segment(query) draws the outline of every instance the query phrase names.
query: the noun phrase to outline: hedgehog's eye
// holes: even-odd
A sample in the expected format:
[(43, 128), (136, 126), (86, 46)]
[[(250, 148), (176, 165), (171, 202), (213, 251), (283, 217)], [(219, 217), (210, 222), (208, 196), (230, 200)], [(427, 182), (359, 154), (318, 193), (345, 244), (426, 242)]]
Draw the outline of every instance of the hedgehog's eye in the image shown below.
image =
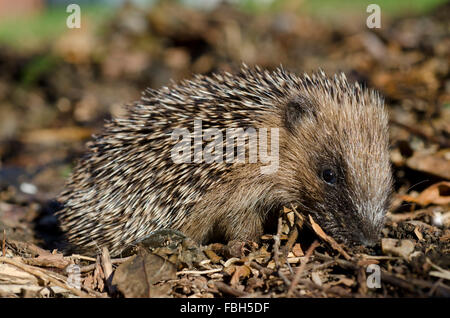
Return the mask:
[(327, 168), (327, 169), (322, 170), (322, 172), (321, 176), (323, 180), (329, 184), (333, 185), (335, 184), (337, 180), (337, 176), (336, 172), (332, 169)]

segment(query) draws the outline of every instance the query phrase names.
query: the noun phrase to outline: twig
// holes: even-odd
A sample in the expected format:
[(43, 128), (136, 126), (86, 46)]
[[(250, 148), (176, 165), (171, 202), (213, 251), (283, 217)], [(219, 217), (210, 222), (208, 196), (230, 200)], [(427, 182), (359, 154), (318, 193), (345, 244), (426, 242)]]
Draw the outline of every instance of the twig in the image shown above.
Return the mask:
[(113, 271), (113, 267), (112, 266), (109, 252), (107, 248), (108, 247), (103, 247), (101, 257), (101, 263), (103, 271), (105, 275), (105, 278), (108, 279), (110, 275), (111, 275)]
[(55, 285), (67, 290), (80, 297), (92, 297), (92, 296), (77, 289), (69, 286), (63, 283), (47, 274), (45, 270), (38, 268), (40, 269), (31, 268), (33, 267), (14, 261), (13, 259), (9, 259), (5, 257), (0, 257), (0, 261), (6, 263), (16, 266), (24, 271), (29, 273), (44, 280), (47, 280)]
[(316, 234), (324, 240), (331, 245), (331, 247), (337, 251), (342, 255), (343, 255), (346, 260), (350, 260), (351, 256), (343, 249), (341, 245), (336, 242), (333, 238), (325, 233), (321, 228), (314, 220), (311, 215), (309, 215), (309, 219), (313, 229)]
[(269, 268), (265, 267), (264, 267), (260, 265), (254, 261), (251, 261), (250, 264), (250, 266), (256, 269), (262, 273), (262, 274), (267, 276), (273, 273), (273, 270)]
[[(87, 272), (94, 270), (96, 266), (96, 263), (92, 263), (94, 264), (87, 265), (80, 268), (80, 272), (84, 273)], [(115, 259), (111, 259), (111, 264), (115, 265), (116, 264), (120, 264), (128, 260), (128, 259), (132, 257), (131, 255), (130, 257), (120, 258)]]
[(442, 284), (443, 280), (443, 278), (440, 278), (433, 286), (430, 290), (428, 294), (429, 297), (432, 297), (436, 290), (439, 286), (440, 285)]
[(189, 271), (189, 270), (184, 271), (180, 271), (176, 273), (176, 275), (189, 274), (198, 275), (214, 273), (219, 272), (223, 270), (223, 268), (215, 268), (217, 269), (212, 269), (201, 271), (197, 271), (193, 270)]
[(6, 255), (6, 231), (7, 230), (3, 229), (3, 235), (2, 250), (2, 256), (5, 257)]
[(405, 280), (387, 272), (383, 270), (381, 272), (381, 279), (383, 282), (387, 282), (393, 285), (400, 287), (409, 291), (414, 291), (415, 289), (414, 285)]
[(284, 282), (289, 289), (292, 283), (281, 271), (282, 270), (278, 270), (278, 275)]
[(308, 249), (305, 255), (304, 261), (302, 263), (298, 268), (294, 277), (291, 283), (288, 291), (287, 296), (290, 297), (294, 291), (294, 290), (298, 283), (302, 273), (304, 271), (305, 267), (308, 262), (311, 255), (315, 249), (319, 245), (318, 241), (314, 241), (310, 247)]
[(325, 262), (319, 265), (317, 265), (313, 268), (317, 271), (317, 270), (321, 270), (329, 267), (332, 266), (336, 265), (336, 264), (335, 260), (328, 260), (330, 261), (325, 261)]
[(300, 230), (301, 230), (304, 224), (304, 218), (296, 209), (296, 207), (291, 204), (291, 207), (297, 217), (297, 221), (296, 223), (299, 229)]
[[(406, 280), (388, 272), (382, 268), (381, 273), (381, 280), (409, 291), (413, 291), (417, 289), (416, 286), (422, 288), (433, 288), (434, 284), (430, 282), (425, 281), (413, 278), (409, 278)], [(319, 259), (326, 260), (334, 260), (339, 265), (345, 269), (350, 269), (356, 271), (361, 267), (347, 260), (335, 259), (331, 257), (321, 253), (315, 252), (315, 256)], [(450, 294), (450, 288), (445, 285), (437, 286), (435, 290), (447, 295)]]
[(277, 234), (273, 237), (274, 239), (274, 244), (273, 248), (274, 252), (274, 259), (276, 268), (279, 268), (280, 264), (279, 259), (279, 253), (280, 255), (279, 249), (281, 242), (280, 240), (282, 227), (282, 219), (281, 215), (278, 219)]
[(244, 297), (248, 295), (248, 294), (244, 292), (231, 287), (226, 284), (222, 282), (217, 281), (213, 283), (215, 284), (215, 285), (218, 289), (220, 291), (227, 294), (237, 297)]
[(365, 260), (396, 260), (401, 259), (401, 257), (393, 256), (376, 255), (360, 254)]
[(21, 252), (20, 253), (20, 254), (27, 253), (33, 255), (33, 256), (38, 255), (49, 255), (52, 253), (39, 247), (31, 243), (13, 240), (8, 240), (8, 244), (14, 249)]
[(101, 257), (101, 264), (103, 271), (105, 275), (105, 280), (107, 288), (107, 289), (111, 295), (112, 294), (116, 291), (112, 283), (112, 277), (113, 269), (109, 252), (107, 247), (103, 247)]
[(78, 259), (90, 261), (95, 262), (96, 260), (96, 258), (94, 258), (86, 256), (75, 254), (70, 255), (72, 256), (68, 256), (72, 259)]
[(287, 243), (283, 246), (282, 251), (283, 251), (282, 256), (282, 262), (283, 264), (286, 260), (290, 251), (291, 251), (292, 247), (295, 243), (298, 237), (298, 231), (296, 226), (294, 226), (291, 230), (289, 235)]

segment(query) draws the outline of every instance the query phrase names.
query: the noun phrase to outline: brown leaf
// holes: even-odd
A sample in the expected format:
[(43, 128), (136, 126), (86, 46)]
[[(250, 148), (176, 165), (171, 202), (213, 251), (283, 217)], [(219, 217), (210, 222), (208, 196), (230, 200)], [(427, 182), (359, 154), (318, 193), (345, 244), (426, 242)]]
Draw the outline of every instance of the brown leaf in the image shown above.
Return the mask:
[(211, 262), (216, 263), (218, 263), (221, 259), (221, 257), (217, 255), (214, 251), (208, 249), (204, 251), (204, 252), (211, 261)]
[(442, 181), (431, 186), (426, 189), (420, 193), (418, 197), (414, 197), (407, 195), (400, 196), (404, 201), (416, 203), (425, 206), (431, 204), (436, 204), (441, 205), (450, 204), (450, 182)]
[(159, 282), (177, 278), (176, 277), (176, 269), (175, 265), (157, 255), (149, 253), (143, 253), (134, 256), (119, 266), (116, 270), (114, 275), (113, 282), (126, 298), (159, 297), (167, 296), (167, 285), (163, 284), (154, 285)]
[(241, 266), (236, 266), (235, 269), (234, 273), (231, 279), (230, 284), (232, 286), (234, 286), (238, 284), (241, 278), (244, 278), (249, 276), (251, 272), (251, 270), (247, 265), (243, 265)]
[(262, 288), (264, 285), (264, 281), (262, 278), (252, 277), (248, 279), (247, 284), (245, 291), (248, 292), (252, 292), (256, 289), (258, 288)]
[(301, 247), (300, 243), (296, 243), (293, 247), (292, 249), (292, 253), (297, 257), (304, 256), (304, 253)]
[(447, 159), (450, 152), (448, 149), (446, 150), (431, 154), (423, 154), (419, 153), (407, 159), (406, 164), (409, 168), (420, 171), (432, 174), (446, 179), (450, 179), (450, 160)]

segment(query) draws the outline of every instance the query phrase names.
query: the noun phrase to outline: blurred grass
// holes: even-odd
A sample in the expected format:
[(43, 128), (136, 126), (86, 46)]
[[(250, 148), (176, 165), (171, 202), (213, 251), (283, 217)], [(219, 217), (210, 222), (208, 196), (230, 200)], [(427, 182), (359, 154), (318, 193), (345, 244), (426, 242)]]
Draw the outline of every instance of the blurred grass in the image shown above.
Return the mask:
[[(10, 45), (14, 47), (33, 47), (40, 44), (45, 43), (54, 39), (65, 31), (67, 31), (66, 20), (70, 13), (66, 13), (66, 6), (55, 6), (44, 10), (31, 16), (15, 17), (2, 16), (0, 19), (0, 44)], [(114, 13), (114, 7), (109, 6), (91, 5), (83, 5), (81, 8), (81, 28), (87, 22), (95, 27), (108, 20)]]
[(438, 5), (446, 2), (446, 0), (395, 0), (397, 1), (389, 0), (323, 0), (319, 1), (306, 1), (307, 7), (312, 11), (316, 13), (324, 12), (339, 13), (334, 11), (358, 11), (367, 16), (366, 9), (369, 4), (376, 4), (380, 6), (381, 10), (381, 14), (386, 13), (392, 16), (425, 13), (432, 9)]
[(280, 0), (271, 2), (262, 0), (242, 0), (238, 2), (238, 6), (242, 9), (249, 12), (272, 11), (276, 11), (280, 10), (284, 7), (301, 7), (302, 10), (315, 15), (333, 16), (345, 15), (347, 12), (352, 14), (357, 13), (367, 15), (366, 9), (369, 4), (377, 4), (381, 7), (382, 12), (394, 17), (399, 15), (425, 13), (438, 5), (446, 2), (448, 0), (319, 0)]
[(43, 56), (36, 56), (29, 62), (25, 65), (22, 76), (21, 83), (24, 87), (28, 87), (35, 83), (41, 76), (52, 69), (56, 64), (58, 60), (55, 56), (51, 55), (45, 55)]
[[(399, 15), (425, 13), (440, 4), (446, 2), (445, 0), (361, 0), (281, 0), (274, 1), (265, 0), (236, 0), (237, 7), (244, 11), (256, 14), (263, 12), (267, 13), (293, 8), (297, 11), (306, 12), (319, 18), (339, 20), (346, 15), (354, 15), (367, 16), (366, 7), (373, 2), (381, 6), (382, 13), (394, 17)], [(67, 30), (66, 20), (69, 15), (66, 11), (64, 6), (57, 6), (46, 9), (42, 13), (29, 17), (0, 17), (0, 44), (4, 44), (22, 48), (34, 46), (49, 42)], [(115, 7), (108, 5), (83, 5), (81, 9), (81, 26), (87, 21), (95, 27), (100, 25), (113, 15)]]

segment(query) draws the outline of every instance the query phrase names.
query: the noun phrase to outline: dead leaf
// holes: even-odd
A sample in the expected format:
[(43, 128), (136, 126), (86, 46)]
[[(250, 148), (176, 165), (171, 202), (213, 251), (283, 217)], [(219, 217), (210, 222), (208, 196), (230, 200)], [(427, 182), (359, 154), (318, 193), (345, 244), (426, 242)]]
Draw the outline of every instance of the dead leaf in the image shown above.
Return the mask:
[(420, 228), (416, 226), (414, 230), (414, 232), (419, 241), (423, 240), (423, 236), (419, 229)]
[(297, 257), (304, 256), (304, 253), (301, 247), (300, 243), (296, 243), (293, 247), (292, 249), (292, 253)]
[(426, 189), (420, 193), (418, 197), (414, 197), (407, 195), (400, 196), (404, 201), (416, 203), (425, 206), (430, 204), (434, 204), (441, 205), (450, 204), (450, 182), (442, 181), (431, 186)]
[(406, 160), (406, 165), (410, 168), (415, 170), (424, 172), (439, 176), (446, 179), (450, 179), (450, 160), (448, 159), (449, 149), (444, 150), (436, 153), (430, 154), (416, 154)]
[(221, 257), (217, 255), (214, 251), (208, 249), (204, 251), (204, 252), (211, 261), (213, 263), (218, 263), (221, 259)]
[(167, 296), (167, 285), (154, 285), (159, 282), (177, 278), (176, 277), (176, 266), (163, 258), (157, 255), (149, 253), (142, 253), (137, 255), (136, 255), (122, 264), (116, 269), (113, 280), (113, 285), (117, 285), (118, 291), (119, 289), (126, 298), (161, 297)]
[(251, 270), (249, 266), (245, 265), (240, 265), (242, 266), (236, 266), (234, 273), (231, 279), (230, 284), (232, 286), (234, 286), (238, 284), (241, 278), (244, 278), (249, 276), (251, 272)]

